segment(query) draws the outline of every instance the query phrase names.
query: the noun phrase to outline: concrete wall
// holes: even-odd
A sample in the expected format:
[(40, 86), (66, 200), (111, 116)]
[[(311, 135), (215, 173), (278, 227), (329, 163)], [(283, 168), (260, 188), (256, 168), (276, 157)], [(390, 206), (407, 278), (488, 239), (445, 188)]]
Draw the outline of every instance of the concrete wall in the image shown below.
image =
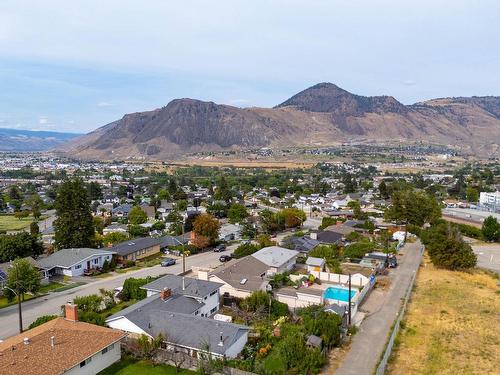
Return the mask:
[(108, 347), (108, 351), (104, 354), (100, 351), (92, 356), (90, 362), (87, 361), (86, 365), (81, 368), (79, 363), (74, 367), (63, 373), (65, 374), (74, 375), (94, 375), (108, 367), (114, 363), (120, 360), (121, 356), (120, 342), (112, 344), (112, 348)]

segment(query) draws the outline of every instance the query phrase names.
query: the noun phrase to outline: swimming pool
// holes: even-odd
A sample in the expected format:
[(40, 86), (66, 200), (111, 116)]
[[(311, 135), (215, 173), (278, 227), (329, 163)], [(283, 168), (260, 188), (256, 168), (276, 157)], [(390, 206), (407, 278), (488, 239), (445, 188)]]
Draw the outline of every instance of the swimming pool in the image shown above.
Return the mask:
[[(338, 301), (348, 302), (349, 296), (349, 290), (344, 288), (336, 287), (328, 287), (325, 291), (323, 295), (324, 299), (340, 300)], [(351, 289), (351, 301), (354, 296), (357, 292)]]

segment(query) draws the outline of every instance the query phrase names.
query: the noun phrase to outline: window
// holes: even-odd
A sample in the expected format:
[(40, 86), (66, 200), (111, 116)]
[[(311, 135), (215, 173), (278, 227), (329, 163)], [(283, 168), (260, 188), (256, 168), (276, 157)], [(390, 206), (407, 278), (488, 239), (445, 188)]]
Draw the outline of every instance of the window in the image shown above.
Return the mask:
[(82, 268), (82, 265), (80, 264), (76, 265), (74, 267), (75, 270), (78, 269)]
[(87, 358), (87, 359), (83, 361), (80, 363), (80, 367), (83, 367), (88, 364), (92, 361), (92, 358)]
[(103, 355), (107, 353), (108, 351), (108, 347), (107, 347), (103, 349), (102, 348), (101, 354), (103, 354)]
[(210, 314), (213, 314), (216, 310), (217, 312), (217, 307), (214, 307), (214, 308), (210, 310)]
[(211, 296), (215, 295), (217, 292), (217, 290), (216, 290), (212, 292), (211, 291), (210, 296)]
[(100, 259), (96, 258), (93, 260), (94, 264), (98, 264), (99, 260)]

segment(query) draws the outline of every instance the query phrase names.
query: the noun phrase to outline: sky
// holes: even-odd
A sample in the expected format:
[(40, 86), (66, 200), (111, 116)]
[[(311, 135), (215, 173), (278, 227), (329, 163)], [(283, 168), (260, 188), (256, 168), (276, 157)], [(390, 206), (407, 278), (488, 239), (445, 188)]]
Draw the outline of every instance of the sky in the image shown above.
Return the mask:
[(500, 0), (421, 0), (417, 1), (349, 0), (251, 0), (183, 1), (147, 0), (46, 0), (42, 1), (0, 0), (0, 127), (84, 133), (121, 118), (125, 113), (150, 110), (164, 106), (172, 99), (186, 97), (242, 107), (277, 105), (296, 93), (319, 82), (331, 82), (353, 93), (364, 95), (391, 95), (406, 104), (438, 97), (500, 95)]

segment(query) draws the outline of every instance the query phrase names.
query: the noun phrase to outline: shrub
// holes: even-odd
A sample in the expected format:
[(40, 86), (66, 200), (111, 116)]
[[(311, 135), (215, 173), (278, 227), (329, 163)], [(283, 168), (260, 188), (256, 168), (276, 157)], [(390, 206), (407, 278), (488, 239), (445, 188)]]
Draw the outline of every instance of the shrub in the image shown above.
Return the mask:
[(34, 322), (33, 322), (29, 325), (28, 329), (30, 329), (34, 328), (38, 326), (54, 319), (58, 317), (57, 315), (46, 315), (38, 317)]
[(242, 244), (235, 249), (234, 254), (234, 258), (238, 259), (252, 254), (259, 250), (259, 246), (249, 243), (247, 244)]
[(122, 292), (120, 293), (120, 297), (122, 301), (135, 300), (140, 300), (146, 298), (147, 294), (146, 290), (141, 289), (142, 286), (154, 280), (150, 277), (146, 278), (128, 278), (124, 281)]
[(346, 257), (351, 258), (357, 258), (355, 259), (363, 258), (367, 252), (369, 252), (374, 249), (375, 245), (374, 243), (370, 242), (358, 242), (349, 245), (345, 247), (343, 255)]

